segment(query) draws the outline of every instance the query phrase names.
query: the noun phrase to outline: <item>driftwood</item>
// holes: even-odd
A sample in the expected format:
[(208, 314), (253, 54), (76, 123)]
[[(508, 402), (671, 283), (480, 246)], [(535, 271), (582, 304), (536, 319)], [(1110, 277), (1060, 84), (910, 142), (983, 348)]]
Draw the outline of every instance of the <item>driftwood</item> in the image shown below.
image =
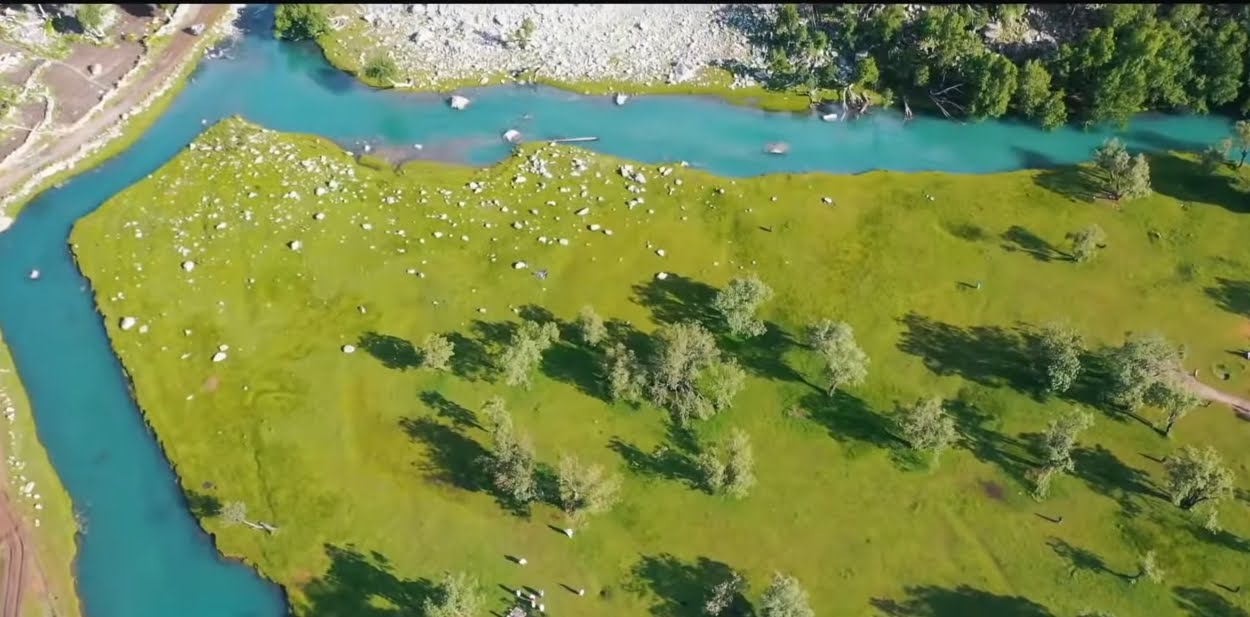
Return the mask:
[(962, 106), (946, 97), (945, 94), (949, 92), (957, 91), (963, 84), (956, 84), (935, 92), (930, 90), (929, 97), (935, 103), (946, 118), (950, 119), (953, 116), (946, 110), (946, 105), (953, 107), (963, 114), (964, 110)]

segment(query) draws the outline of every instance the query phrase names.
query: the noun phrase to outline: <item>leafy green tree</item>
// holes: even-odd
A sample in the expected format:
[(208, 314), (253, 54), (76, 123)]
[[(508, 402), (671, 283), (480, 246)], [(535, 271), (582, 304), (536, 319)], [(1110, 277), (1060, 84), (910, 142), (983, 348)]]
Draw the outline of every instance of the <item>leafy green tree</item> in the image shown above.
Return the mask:
[(714, 494), (720, 493), (725, 488), (727, 476), (726, 464), (722, 459), (718, 448), (712, 447), (703, 450), (695, 460), (695, 465), (704, 486), (708, 491)]
[(717, 617), (733, 606), (745, 588), (745, 580), (737, 571), (731, 571), (727, 579), (717, 584), (712, 590), (712, 594), (704, 606), (704, 614), (713, 617)]
[(275, 34), (276, 38), (288, 40), (298, 40), (315, 39), (326, 34), (330, 31), (330, 23), (322, 6), (318, 4), (279, 4), (275, 13)]
[(478, 617), (484, 613), (484, 599), (478, 582), (470, 576), (462, 572), (446, 574), (434, 595), (423, 602), (422, 613), (425, 617)]
[(104, 23), (107, 11), (111, 10), (111, 5), (101, 4), (82, 4), (77, 6), (75, 13), (75, 18), (87, 33), (97, 37), (101, 35), (100, 30)]
[(1035, 119), (1039, 118), (1050, 94), (1052, 77), (1042, 62), (1036, 59), (1031, 59), (1024, 63), (1019, 73), (1019, 79), (1018, 86), (1015, 92), (1015, 103), (1016, 109), (1024, 118)]
[(443, 371), (448, 370), (450, 361), (454, 354), (454, 346), (446, 337), (430, 333), (425, 339), (421, 346), (421, 367)]
[(727, 454), (725, 487), (730, 495), (739, 498), (746, 497), (756, 481), (754, 473), (754, 459), (749, 435), (740, 429), (736, 428), (732, 430), (725, 449)]
[(810, 327), (807, 334), (808, 344), (821, 356), (825, 363), (825, 372), (828, 382), (827, 392), (831, 397), (836, 389), (845, 385), (856, 386), (862, 383), (866, 377), (869, 359), (856, 343), (851, 326), (845, 323), (824, 319)]
[(814, 617), (815, 613), (810, 607), (807, 594), (796, 578), (776, 572), (770, 584), (763, 594), (759, 603), (759, 617)]
[(1061, 473), (1070, 473), (1074, 468), (1071, 452), (1080, 433), (1092, 426), (1093, 420), (1089, 414), (1072, 410), (1049, 423), (1041, 445), (1043, 459), (1041, 467), (1036, 473), (1035, 497), (1040, 499), (1046, 497), (1053, 474)]
[(854, 74), (854, 83), (859, 86), (864, 87), (873, 87), (879, 79), (879, 71), (875, 60), (870, 54), (861, 58), (857, 59)]
[(988, 51), (977, 55), (966, 62), (966, 75), (971, 91), (971, 99), (967, 105), (968, 114), (974, 118), (996, 118), (1005, 114), (1012, 97), (1017, 87), (1017, 67), (1003, 55)]
[(657, 333), (655, 354), (652, 359), (648, 390), (651, 399), (656, 405), (670, 410), (679, 424), (685, 424), (693, 419), (706, 419), (727, 407), (742, 385), (743, 377), (736, 364), (723, 360), (711, 333), (696, 323), (681, 323), (664, 327)]
[[(1193, 78), (1191, 84), (1198, 112), (1230, 104), (1235, 101), (1243, 86), (1243, 77), (1246, 73), (1246, 56), (1250, 51), (1245, 24), (1228, 17), (1217, 17), (1207, 21), (1204, 26), (1196, 29), (1194, 33), (1195, 41), (1193, 48)], [(1213, 9), (1199, 6), (1209, 14)]]
[(1096, 257), (1099, 250), (1106, 243), (1106, 234), (1098, 224), (1091, 224), (1081, 230), (1069, 233), (1067, 237), (1072, 242), (1072, 259), (1079, 263), (1089, 261)]
[(935, 397), (923, 399), (912, 405), (903, 407), (898, 418), (898, 427), (904, 439), (913, 449), (930, 453), (935, 458), (954, 441), (956, 434), (954, 421), (945, 411), (941, 399)]
[(492, 451), (485, 462), (495, 487), (500, 493), (519, 504), (525, 504), (535, 499), (538, 493), (535, 472), (536, 467), (533, 447), (528, 437), (516, 432), (511, 415), (506, 409), (501, 398), (494, 397), (485, 404), (483, 411), (491, 423)]
[(1175, 424), (1199, 403), (1199, 399), (1185, 388), (1176, 378), (1157, 381), (1146, 390), (1144, 397), (1144, 402), (1163, 411), (1166, 419), (1163, 431), (1164, 436), (1170, 437)]
[(576, 324), (577, 331), (581, 338), (583, 343), (590, 346), (596, 346), (607, 335), (607, 330), (603, 320), (594, 310), (591, 306), (586, 306), (582, 308), (577, 317)]
[(1167, 476), (1168, 490), (1174, 504), (1185, 510), (1191, 510), (1200, 504), (1217, 502), (1225, 497), (1231, 492), (1233, 484), (1232, 472), (1224, 466), (1221, 458), (1214, 448), (1208, 445), (1200, 449), (1193, 446), (1186, 446), (1167, 458), (1164, 465)]
[(366, 63), (363, 70), (364, 76), (373, 81), (382, 83), (393, 82), (399, 77), (399, 69), (395, 62), (389, 55), (381, 54), (376, 54), (369, 59)]
[(760, 306), (772, 297), (773, 291), (755, 275), (732, 279), (726, 287), (718, 292), (714, 300), (713, 305), (725, 319), (731, 333), (740, 336), (757, 336), (765, 332), (765, 324), (755, 316)]
[(564, 510), (575, 520), (582, 520), (585, 515), (608, 511), (616, 502), (621, 481), (616, 475), (608, 476), (603, 467), (597, 464), (585, 465), (572, 456), (565, 455), (560, 457), (558, 465), (558, 486), (560, 501)]
[(1145, 578), (1150, 581), (1156, 583), (1162, 582), (1164, 576), (1164, 572), (1158, 565), (1156, 561), (1156, 556), (1154, 550), (1149, 550), (1140, 557), (1138, 563), (1139, 569), (1138, 573), (1128, 579), (1130, 584), (1136, 584), (1140, 579)]
[(1057, 128), (1065, 124), (1068, 118), (1068, 110), (1065, 102), (1066, 98), (1066, 94), (1064, 90), (1060, 89), (1051, 93), (1047, 99), (1040, 113), (1040, 121), (1041, 127), (1045, 130), (1049, 130)]
[(1067, 391), (1075, 381), (1081, 369), (1080, 357), (1083, 351), (1083, 342), (1081, 336), (1069, 324), (1056, 322), (1045, 325), (1039, 334), (1035, 356), (1038, 360), (1044, 380), (1045, 392), (1052, 394), (1061, 394)]
[(635, 404), (641, 400), (645, 384), (645, 374), (634, 353), (621, 343), (617, 343), (608, 349), (604, 356), (608, 395), (614, 401)]
[(1250, 152), (1250, 121), (1244, 120), (1240, 120), (1234, 126), (1234, 142), (1240, 153), (1237, 168), (1241, 168)]
[(1149, 166), (1143, 155), (1139, 154), (1135, 157), (1130, 157), (1122, 142), (1116, 138), (1111, 138), (1094, 151), (1094, 164), (1100, 173), (1104, 190), (1108, 196), (1115, 200), (1132, 199), (1149, 195), (1151, 191), (1150, 184)]
[(1106, 359), (1109, 380), (1109, 388), (1106, 394), (1109, 402), (1136, 411), (1145, 401), (1147, 391), (1157, 383), (1169, 381), (1180, 369), (1180, 364), (1184, 357), (1184, 350), (1171, 344), (1159, 334), (1131, 335), (1122, 346), (1111, 350)]
[(560, 335), (555, 323), (548, 322), (541, 325), (533, 321), (523, 320), (512, 336), (509, 346), (505, 349), (500, 359), (500, 364), (505, 377), (505, 383), (510, 386), (522, 386), (528, 388), (531, 382), (531, 372), (541, 362), (542, 354), (553, 345)]
[(1209, 172), (1213, 172), (1226, 163), (1234, 142), (1229, 138), (1225, 138), (1219, 142), (1210, 146), (1204, 150), (1201, 156), (1200, 161), (1204, 169)]

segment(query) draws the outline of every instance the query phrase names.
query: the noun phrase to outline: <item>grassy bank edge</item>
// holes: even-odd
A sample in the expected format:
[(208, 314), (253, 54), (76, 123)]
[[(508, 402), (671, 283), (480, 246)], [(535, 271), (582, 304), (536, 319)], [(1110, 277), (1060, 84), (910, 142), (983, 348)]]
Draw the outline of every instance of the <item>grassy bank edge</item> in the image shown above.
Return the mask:
[[(11, 397), (17, 412), (13, 427), (17, 441), (17, 452), (6, 452), (6, 456), (17, 455), (25, 465), (23, 472), (28, 481), (34, 481), (45, 508), (37, 512), (30, 501), (17, 498), (20, 481), (16, 475), (9, 471), (7, 492), (15, 516), (19, 517), (33, 544), (34, 559), (41, 571), (48, 587), (45, 591), (46, 602), (24, 602), (22, 615), (45, 615), (39, 611), (46, 604), (52, 608), (52, 614), (62, 617), (75, 617), (83, 615), (76, 592), (73, 564), (77, 549), (77, 535), (79, 531), (70, 499), (39, 440), (32, 410), (15, 368), (13, 360), (0, 335), (0, 388)], [(40, 527), (33, 526), (36, 518), (40, 521)]]

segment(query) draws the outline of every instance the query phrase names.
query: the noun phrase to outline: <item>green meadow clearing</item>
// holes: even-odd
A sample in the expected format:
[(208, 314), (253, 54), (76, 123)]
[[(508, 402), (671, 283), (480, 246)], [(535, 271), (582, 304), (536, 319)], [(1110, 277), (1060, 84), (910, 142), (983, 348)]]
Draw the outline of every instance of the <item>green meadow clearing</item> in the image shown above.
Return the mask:
[[(321, 617), (384, 617), (419, 614), (421, 601), (448, 569), (476, 575), (496, 615), (505, 612), (518, 585), (543, 589), (551, 615), (693, 617), (730, 567), (745, 575), (754, 602), (777, 570), (799, 578), (819, 616), (1065, 617), (1093, 608), (1119, 615), (1244, 616), (1250, 600), (1233, 591), (1250, 583), (1250, 524), (1241, 492), (1221, 505), (1222, 532), (1210, 532), (1166, 497), (1160, 459), (1182, 444), (1213, 444), (1245, 488), (1250, 428), (1221, 405), (1195, 409), (1167, 440), (1155, 431), (1156, 409), (1134, 416), (1098, 406), (1098, 375), (1086, 375), (1067, 397), (1042, 399), (1027, 337), (1041, 323), (1068, 318), (1095, 348), (1120, 344), (1127, 332), (1157, 331), (1189, 348), (1186, 368), (1228, 393), (1250, 388), (1244, 362), (1250, 307), (1250, 202), (1244, 175), (1204, 172), (1186, 155), (1152, 157), (1155, 195), (1116, 207), (1092, 198), (1082, 169), (969, 176), (942, 174), (784, 175), (733, 181), (683, 167), (631, 164), (648, 178), (643, 193), (628, 192), (618, 160), (577, 149), (533, 144), (488, 170), (414, 162), (396, 169), (350, 155), (321, 138), (275, 133), (233, 118), (215, 126), (151, 177), (124, 191), (76, 226), (71, 240), (146, 416), (176, 467), (192, 508), (226, 555), (240, 557), (286, 588), (298, 615)], [(688, 320), (706, 323), (749, 376), (731, 408), (685, 433), (661, 409), (606, 403), (597, 351), (575, 343), (566, 326), (589, 304), (641, 355), (658, 325)], [(478, 462), (490, 446), (482, 404), (501, 395), (546, 466), (566, 452), (604, 465), (623, 479), (619, 504), (564, 537), (565, 515), (546, 502), (520, 513), (499, 503)], [(826, 398), (819, 357), (801, 343), (803, 327), (823, 317), (848, 321), (871, 361), (867, 383)], [(735, 428), (746, 430), (753, 442), (758, 483), (744, 500), (712, 495), (697, 487), (695, 451)], [(931, 468), (915, 464), (891, 427), (896, 406), (940, 395), (956, 419), (960, 441)], [(1077, 443), (1074, 473), (1056, 479), (1045, 502), (1030, 497), (1037, 438), (1052, 418), (1072, 406), (1093, 410), (1097, 422)], [(530, 389), (505, 386), (493, 361), (522, 316), (562, 323), (566, 336), (545, 354)], [(776, 293), (762, 309), (768, 333), (748, 341), (729, 336), (710, 306), (715, 291), (746, 273), (757, 273)], [(1107, 246), (1092, 263), (1071, 262), (1064, 235), (1093, 223), (1107, 231)], [(449, 336), (456, 348), (448, 373), (419, 368), (417, 345), (432, 332)], [(1164, 581), (1126, 582), (1147, 550), (1156, 551)], [(221, 507), (244, 502), (249, 520), (278, 526), (274, 535), (223, 520)]]

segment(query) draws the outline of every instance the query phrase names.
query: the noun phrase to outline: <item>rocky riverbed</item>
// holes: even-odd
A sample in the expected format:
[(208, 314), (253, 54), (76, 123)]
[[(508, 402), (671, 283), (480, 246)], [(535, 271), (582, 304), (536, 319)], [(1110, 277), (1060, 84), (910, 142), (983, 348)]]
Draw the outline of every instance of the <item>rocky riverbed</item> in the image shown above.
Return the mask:
[[(697, 82), (706, 67), (763, 67), (763, 50), (751, 42), (751, 34), (776, 10), (773, 5), (676, 4), (626, 5), (545, 5), (525, 4), (505, 5), (397, 4), (393, 5), (346, 5), (337, 12), (334, 37), (361, 64), (378, 52), (390, 54), (406, 77), (417, 87), (478, 78), (503, 72), (536, 71), (536, 76), (565, 82), (614, 81), (644, 84)], [(735, 86), (753, 85), (749, 78), (737, 77)], [(519, 35), (528, 23), (529, 36)]]

